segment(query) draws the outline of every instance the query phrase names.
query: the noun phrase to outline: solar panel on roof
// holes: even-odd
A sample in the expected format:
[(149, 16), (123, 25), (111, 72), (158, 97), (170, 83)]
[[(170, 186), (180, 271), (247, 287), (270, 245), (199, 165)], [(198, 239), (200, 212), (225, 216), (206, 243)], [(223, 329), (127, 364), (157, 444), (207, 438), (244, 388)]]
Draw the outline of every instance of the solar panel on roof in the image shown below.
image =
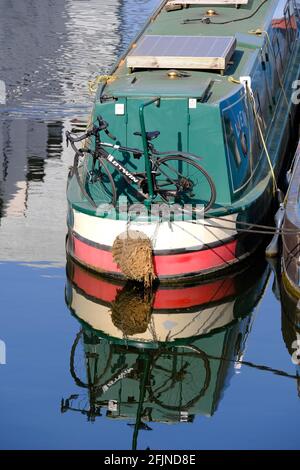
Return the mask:
[(236, 41), (235, 37), (199, 36), (182, 36), (160, 35), (145, 35), (139, 41), (136, 47), (130, 53), (127, 57), (127, 66), (131, 68), (147, 68), (208, 69), (213, 69), (224, 70), (229, 60), (235, 49)]

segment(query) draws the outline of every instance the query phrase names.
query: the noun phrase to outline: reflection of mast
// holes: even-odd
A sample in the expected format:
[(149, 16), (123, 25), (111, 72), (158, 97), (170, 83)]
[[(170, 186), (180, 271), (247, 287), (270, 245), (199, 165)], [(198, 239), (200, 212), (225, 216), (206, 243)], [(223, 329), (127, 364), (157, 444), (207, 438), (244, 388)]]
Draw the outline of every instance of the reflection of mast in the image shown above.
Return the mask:
[[(143, 372), (140, 380), (139, 391), (139, 399), (136, 420), (134, 428), (133, 440), (132, 445), (132, 449), (135, 450), (137, 449), (138, 436), (139, 430), (142, 425), (142, 415), (145, 397), (146, 391), (146, 387), (149, 381), (150, 365), (150, 358), (147, 354), (143, 354), (142, 358), (144, 363)], [(150, 428), (143, 426), (143, 429), (150, 430)]]

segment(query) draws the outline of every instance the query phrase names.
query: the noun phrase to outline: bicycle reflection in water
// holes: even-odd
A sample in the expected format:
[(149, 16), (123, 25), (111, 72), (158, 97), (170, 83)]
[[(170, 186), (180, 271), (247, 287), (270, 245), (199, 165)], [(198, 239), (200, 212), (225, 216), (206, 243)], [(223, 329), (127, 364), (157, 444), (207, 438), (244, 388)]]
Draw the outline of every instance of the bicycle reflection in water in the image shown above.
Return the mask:
[(258, 266), (243, 273), (200, 284), (175, 287), (160, 287), (147, 295), (134, 284), (120, 285), (90, 273), (72, 262), (68, 262), (67, 273), (66, 301), (71, 311), (82, 324), (71, 349), (70, 370), (75, 383), (84, 392), (71, 395), (60, 403), (62, 413), (70, 410), (83, 413), (91, 422), (102, 415), (104, 409), (106, 418), (131, 420), (127, 424), (133, 427), (133, 449), (137, 448), (139, 430), (151, 431), (151, 422), (172, 423), (192, 423), (196, 415), (212, 416), (216, 410), (225, 384), (234, 373), (245, 348), (245, 343), (251, 327), (252, 318), (250, 314), (260, 298), (269, 274), (269, 269), (262, 265), (258, 276)]

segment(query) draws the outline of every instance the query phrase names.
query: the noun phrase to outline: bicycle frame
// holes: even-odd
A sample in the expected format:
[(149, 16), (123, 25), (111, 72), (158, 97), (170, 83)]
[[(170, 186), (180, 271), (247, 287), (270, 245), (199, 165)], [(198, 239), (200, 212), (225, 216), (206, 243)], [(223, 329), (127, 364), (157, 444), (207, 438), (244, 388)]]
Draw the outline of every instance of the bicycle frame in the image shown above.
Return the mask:
[[(152, 165), (149, 153), (148, 141), (147, 139), (145, 123), (144, 112), (145, 107), (157, 102), (157, 103), (161, 102), (159, 97), (156, 97), (151, 100), (147, 102), (141, 104), (139, 108), (139, 115), (140, 125), (142, 137), (143, 151), (145, 162), (145, 176), (147, 177), (148, 191), (148, 198), (141, 193), (145, 199), (145, 205), (150, 206), (152, 202), (155, 197), (155, 193), (153, 185), (152, 174)], [(140, 180), (135, 176), (124, 167), (110, 154), (106, 158), (114, 167), (126, 177), (130, 180), (137, 184)], [(128, 148), (117, 145), (101, 142), (99, 140), (99, 145), (105, 147), (109, 147), (121, 151), (132, 151), (133, 149)]]
[(145, 162), (145, 169), (148, 181), (149, 199), (144, 202), (150, 205), (154, 197), (154, 191), (151, 172), (151, 167), (148, 149), (148, 143), (146, 133), (145, 121), (144, 116), (144, 108), (156, 102), (160, 103), (160, 99), (161, 98), (157, 97), (149, 101), (140, 105), (139, 110), (139, 115), (140, 123), (142, 138), (143, 147)]
[[(156, 171), (160, 166), (160, 162), (166, 163), (168, 159), (180, 160), (193, 165), (206, 179), (209, 185), (210, 197), (206, 210), (210, 208), (215, 201), (216, 193), (214, 184), (207, 172), (200, 166), (198, 162), (201, 158), (194, 154), (176, 151), (160, 152), (156, 150), (148, 137), (145, 126), (144, 111), (145, 107), (157, 102), (160, 103), (160, 98), (154, 98), (149, 101), (141, 104), (139, 108), (139, 113), (141, 132), (137, 134), (142, 136), (143, 149), (129, 147), (101, 141), (100, 132), (102, 130), (113, 140), (117, 139), (107, 129), (108, 123), (103, 120), (101, 116), (97, 118), (99, 123), (99, 128), (95, 125), (83, 135), (79, 137), (73, 136), (70, 132), (66, 131), (67, 143), (70, 142), (72, 147), (75, 152), (74, 166), (78, 165), (78, 160), (80, 155), (88, 154), (92, 157), (93, 161), (91, 170), (88, 170), (89, 182), (93, 183), (97, 181), (97, 176), (94, 172), (97, 159), (101, 167), (101, 160), (102, 158), (104, 170), (109, 173), (104, 161), (106, 161), (110, 164), (124, 177), (128, 184), (135, 184), (139, 187), (134, 189), (143, 198), (145, 206), (149, 208), (158, 194), (162, 195), (163, 199), (169, 201), (165, 198), (176, 196), (178, 190), (189, 190), (190, 186), (186, 187), (176, 184), (167, 174), (160, 170), (170, 184), (175, 184), (176, 190), (163, 190), (157, 185), (156, 176)], [(145, 172), (131, 172), (116, 158), (104, 148), (131, 153), (135, 159), (144, 156), (145, 162)], [(95, 139), (95, 146), (94, 150), (87, 148), (78, 149), (74, 143), (92, 137), (93, 135)], [(114, 179), (110, 173), (109, 178)], [(184, 176), (179, 174), (184, 181)], [(92, 204), (91, 199), (86, 195)]]
[[(128, 170), (110, 153), (103, 148), (106, 147), (115, 150), (133, 153), (137, 153), (141, 154), (141, 150), (109, 143), (108, 142), (98, 141), (99, 147), (97, 151), (84, 150), (84, 149), (79, 150), (74, 146), (78, 154), (89, 153), (93, 159), (93, 164), (92, 171), (94, 170), (94, 166), (98, 158), (101, 166), (101, 158), (110, 164), (124, 177), (128, 184), (135, 184), (138, 186), (135, 190), (144, 200), (145, 207), (149, 208), (156, 196), (156, 187), (155, 180), (153, 177), (153, 171), (156, 167), (156, 161), (151, 158), (153, 154), (159, 162), (159, 156), (165, 157), (171, 155), (174, 156), (179, 155), (194, 156), (191, 154), (186, 154), (183, 152), (157, 152), (150, 154), (149, 149), (147, 149), (147, 163), (149, 167), (150, 178), (147, 177), (147, 172), (132, 173)], [(140, 184), (147, 179), (147, 194), (144, 193)], [(152, 192), (152, 197), (150, 194), (150, 185)]]
[[(104, 158), (111, 164), (115, 167), (117, 171), (121, 173), (124, 177), (133, 182), (137, 184), (139, 183), (140, 179), (138, 178), (123, 166), (113, 155), (106, 152), (105, 153), (100, 151), (102, 158)], [(117, 145), (112, 145), (111, 148), (119, 150), (123, 150)], [(101, 146), (110, 146), (110, 144), (107, 144), (101, 143)]]
[[(105, 147), (120, 151), (125, 151), (130, 152), (134, 154), (139, 153), (137, 149), (121, 146), (117, 144), (113, 144), (106, 142), (98, 141), (99, 148), (99, 152), (102, 158), (103, 158), (109, 163), (114, 166), (115, 169), (124, 176), (129, 184), (132, 182), (137, 184), (143, 179), (136, 176), (128, 170), (110, 153), (101, 151), (101, 147)], [(86, 153), (90, 154), (96, 162), (97, 156), (93, 154), (95, 153), (88, 150), (82, 149), (77, 149), (73, 142), (71, 140), (71, 145), (76, 154), (81, 154)], [(144, 195), (142, 191), (138, 191), (141, 196), (145, 199), (148, 197)], [(149, 162), (150, 168), (151, 168), (150, 157)], [(150, 177), (151, 175), (151, 170), (150, 171)], [(153, 183), (152, 186), (153, 189)]]

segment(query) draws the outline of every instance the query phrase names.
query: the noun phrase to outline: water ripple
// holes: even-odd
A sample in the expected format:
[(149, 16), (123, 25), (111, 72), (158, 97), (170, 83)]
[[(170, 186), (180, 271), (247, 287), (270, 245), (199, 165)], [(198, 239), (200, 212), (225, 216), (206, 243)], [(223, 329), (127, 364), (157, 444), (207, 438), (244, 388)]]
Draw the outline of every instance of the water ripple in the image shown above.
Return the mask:
[(64, 116), (76, 113), (86, 113), (92, 100), (88, 92), (87, 81), (99, 74), (107, 73), (119, 54), (124, 51), (129, 42), (138, 31), (148, 15), (157, 4), (159, 0), (131, 0), (124, 2), (117, 0), (63, 0), (57, 1), (45, 0), (41, 2), (37, 0), (21, 2), (17, 0), (2, 0), (0, 4), (0, 40), (1, 44), (0, 57), (1, 68), (0, 79), (6, 83), (7, 93), (7, 106), (0, 106), (0, 113), (8, 113), (14, 116), (27, 115), (32, 117), (45, 115), (49, 117)]

